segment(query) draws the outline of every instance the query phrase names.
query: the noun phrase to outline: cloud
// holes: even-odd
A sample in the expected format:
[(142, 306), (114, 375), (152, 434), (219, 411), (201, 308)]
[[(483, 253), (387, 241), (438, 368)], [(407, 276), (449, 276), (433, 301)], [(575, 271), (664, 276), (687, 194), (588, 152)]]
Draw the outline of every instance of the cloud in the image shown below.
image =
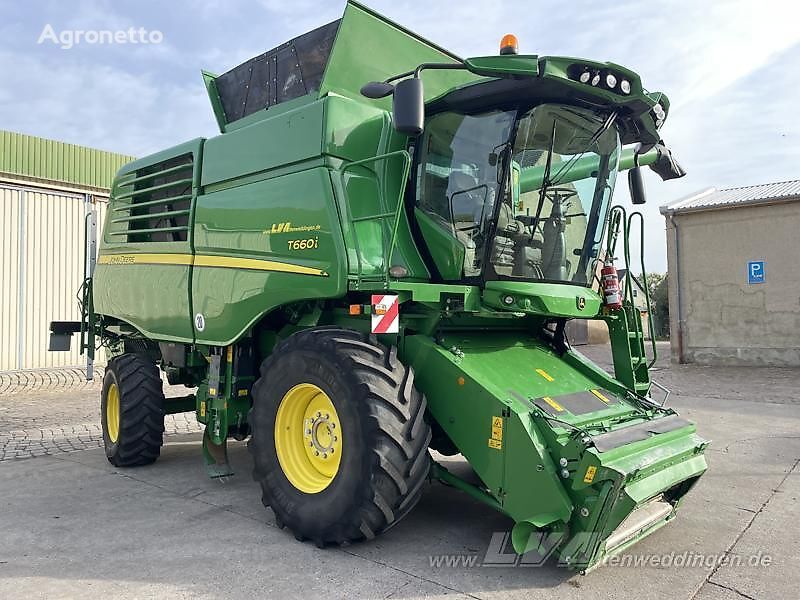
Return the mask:
[(25, 105), (21, 104), (17, 95), (6, 95), (0, 98), (0, 109), (5, 127), (32, 134), (134, 155), (144, 155), (204, 134), (212, 135), (215, 127), (204, 89), (200, 84), (156, 84), (150, 75), (135, 75), (107, 66), (75, 61), (58, 65), (50, 65), (32, 58), (26, 58), (1, 52), (0, 64), (13, 62), (18, 67), (6, 73), (4, 89), (26, 90)]
[[(665, 183), (647, 173), (650, 202), (643, 208), (647, 219), (647, 258), (652, 270), (665, 270), (664, 222), (656, 206), (709, 186), (726, 187), (797, 177), (796, 165), (800, 163), (800, 126), (795, 116), (800, 59), (800, 4), (769, 0), (674, 1), (656, 4), (625, 0), (605, 4), (590, 0), (497, 1), (463, 0), (457, 4), (449, 0), (367, 0), (371, 7), (425, 37), (463, 56), (495, 54), (502, 34), (517, 33), (523, 53), (588, 57), (620, 63), (640, 73), (646, 87), (666, 91), (673, 103), (663, 134), (689, 173), (685, 179)], [(110, 0), (78, 0), (70, 3), (42, 0), (34, 4), (5, 2), (0, 7), (0, 64), (5, 78), (0, 91), (0, 122), (4, 128), (140, 156), (195, 137), (215, 135), (217, 129), (198, 73), (201, 67), (221, 73), (259, 53), (340, 16), (345, 3), (316, 0), (238, 0), (114, 2)], [(165, 42), (157, 46), (80, 46), (68, 51), (35, 42), (47, 22), (57, 29), (125, 29), (135, 26), (162, 30)], [(619, 178), (615, 202), (628, 203), (624, 177)]]

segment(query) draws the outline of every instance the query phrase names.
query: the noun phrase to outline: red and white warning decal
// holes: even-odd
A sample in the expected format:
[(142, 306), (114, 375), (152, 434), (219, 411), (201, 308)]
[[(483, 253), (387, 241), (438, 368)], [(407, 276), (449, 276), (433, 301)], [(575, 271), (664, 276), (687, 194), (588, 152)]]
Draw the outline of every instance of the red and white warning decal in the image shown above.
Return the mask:
[(371, 300), (372, 307), (371, 318), (371, 333), (399, 333), (399, 304), (397, 295), (372, 295)]

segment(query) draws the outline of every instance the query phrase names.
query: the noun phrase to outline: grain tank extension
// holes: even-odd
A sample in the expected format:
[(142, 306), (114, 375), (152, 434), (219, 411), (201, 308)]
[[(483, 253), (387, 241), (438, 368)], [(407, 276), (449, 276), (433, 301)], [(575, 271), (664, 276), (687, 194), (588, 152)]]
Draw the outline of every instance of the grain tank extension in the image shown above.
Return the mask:
[[(514, 549), (555, 555), (569, 567), (585, 571), (672, 521), (682, 498), (705, 470), (704, 442), (691, 424), (650, 396), (652, 352), (647, 353), (640, 314), (629, 297), (606, 306), (597, 279), (620, 241), (626, 261), (629, 227), (638, 216), (609, 205), (618, 173), (628, 170), (634, 203), (645, 201), (639, 168), (649, 166), (666, 180), (683, 174), (658, 133), (670, 111), (667, 96), (644, 90), (639, 75), (620, 65), (584, 59), (518, 54), (514, 37), (506, 36), (500, 55), (461, 59), (355, 2), (348, 2), (343, 17), (275, 48), (221, 75), (202, 73), (220, 135), (190, 141), (124, 165), (115, 178), (97, 257), (81, 290), (83, 321), (52, 323), (53, 345), (64, 348), (73, 332), (90, 359), (101, 345), (109, 355), (101, 399), (106, 455), (119, 468), (150, 464), (160, 455), (165, 414), (193, 411), (205, 428), (202, 451), (211, 476), (230, 475), (225, 441), (249, 438), (255, 477), (280, 526), (320, 546), (367, 540), (389, 529), (413, 508), (431, 479), (460, 489), (513, 519)], [(566, 325), (573, 320), (605, 321), (612, 339), (614, 374), (607, 373), (570, 346)], [(463, 454), (475, 476), (464, 480), (434, 461), (441, 454)], [(193, 392), (181, 398), (164, 398), (160, 373)]]

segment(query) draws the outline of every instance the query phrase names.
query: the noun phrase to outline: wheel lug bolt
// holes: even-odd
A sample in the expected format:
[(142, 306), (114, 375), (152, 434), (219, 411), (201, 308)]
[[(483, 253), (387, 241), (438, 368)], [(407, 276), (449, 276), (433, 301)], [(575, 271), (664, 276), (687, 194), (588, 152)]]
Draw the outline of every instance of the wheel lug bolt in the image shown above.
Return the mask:
[(332, 442), (333, 440), (334, 442), (338, 440), (337, 436), (333, 436), (332, 438)]
[(322, 415), (321, 412), (318, 411), (316, 415), (319, 419)]
[(320, 452), (319, 454), (319, 451), (315, 451), (315, 455), (318, 456), (319, 456)]
[(323, 453), (322, 456), (323, 459), (327, 459), (327, 453)]
[(330, 424), (330, 428), (333, 429), (335, 429), (336, 425), (334, 422), (331, 422)]
[(327, 412), (325, 415), (325, 418), (326, 420), (330, 418), (330, 416)]
[(309, 447), (313, 447), (313, 442), (309, 442)]

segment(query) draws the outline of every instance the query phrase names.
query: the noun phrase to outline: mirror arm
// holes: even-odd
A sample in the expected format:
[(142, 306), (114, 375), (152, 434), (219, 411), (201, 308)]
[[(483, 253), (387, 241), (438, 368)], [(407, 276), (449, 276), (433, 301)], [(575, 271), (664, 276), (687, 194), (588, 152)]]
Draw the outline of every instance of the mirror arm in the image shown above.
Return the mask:
[(419, 78), (422, 70), (440, 70), (453, 69), (466, 70), (467, 68), (463, 61), (458, 63), (423, 63), (419, 65), (413, 70), (395, 75), (385, 80), (385, 83), (390, 83), (397, 80), (412, 76)]
[(641, 167), (639, 158), (643, 147), (640, 141), (636, 146), (634, 150), (633, 163), (634, 168)]

